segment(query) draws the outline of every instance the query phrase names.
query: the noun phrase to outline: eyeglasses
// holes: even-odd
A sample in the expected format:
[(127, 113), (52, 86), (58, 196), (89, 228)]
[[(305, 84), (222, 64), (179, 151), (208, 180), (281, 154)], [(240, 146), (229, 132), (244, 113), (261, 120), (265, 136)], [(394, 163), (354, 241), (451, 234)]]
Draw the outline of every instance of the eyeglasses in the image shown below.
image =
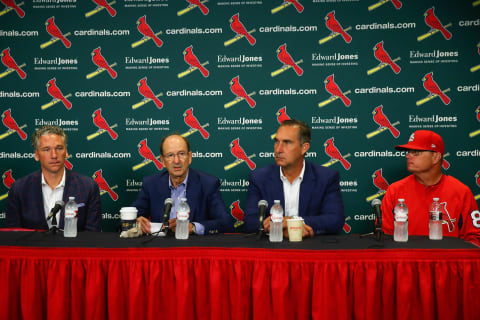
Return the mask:
[(418, 156), (424, 152), (434, 152), (430, 150), (406, 150), (407, 154), (410, 154), (414, 156)]
[(184, 160), (188, 156), (188, 152), (186, 152), (182, 151), (175, 154), (173, 153), (166, 154), (164, 157), (167, 161), (173, 161), (177, 156), (180, 160)]

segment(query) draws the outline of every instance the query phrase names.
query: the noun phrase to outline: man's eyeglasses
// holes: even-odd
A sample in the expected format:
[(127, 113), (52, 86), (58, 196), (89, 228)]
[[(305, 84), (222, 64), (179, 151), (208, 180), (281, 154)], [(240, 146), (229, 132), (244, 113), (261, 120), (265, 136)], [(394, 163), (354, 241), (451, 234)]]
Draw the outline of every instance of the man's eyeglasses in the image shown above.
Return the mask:
[(188, 152), (183, 152), (183, 151), (175, 154), (173, 153), (166, 154), (164, 157), (167, 161), (173, 161), (177, 156), (180, 160), (184, 160), (188, 156)]

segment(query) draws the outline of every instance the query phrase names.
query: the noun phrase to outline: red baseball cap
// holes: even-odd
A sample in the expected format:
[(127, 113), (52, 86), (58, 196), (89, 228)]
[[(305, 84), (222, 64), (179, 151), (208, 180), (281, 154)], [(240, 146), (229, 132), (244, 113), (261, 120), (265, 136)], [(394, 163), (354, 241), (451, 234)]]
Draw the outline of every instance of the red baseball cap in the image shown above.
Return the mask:
[(394, 146), (396, 150), (427, 150), (437, 152), (444, 154), (444, 144), (443, 140), (440, 135), (432, 131), (426, 130), (418, 130), (412, 133), (407, 144)]

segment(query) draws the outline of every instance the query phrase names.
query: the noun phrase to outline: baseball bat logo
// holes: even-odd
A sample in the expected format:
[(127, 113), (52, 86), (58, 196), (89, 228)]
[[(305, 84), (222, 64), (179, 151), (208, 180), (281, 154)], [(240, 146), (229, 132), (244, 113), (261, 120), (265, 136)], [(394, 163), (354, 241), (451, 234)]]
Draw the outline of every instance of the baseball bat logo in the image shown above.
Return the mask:
[(297, 0), (284, 0), (283, 4), (272, 9), (271, 12), (273, 14), (285, 9), (291, 5), (293, 5), (295, 9), (298, 13), (302, 13), (304, 9), (304, 6)]
[(96, 8), (90, 11), (85, 14), (85, 17), (88, 18), (102, 11), (106, 10), (111, 17), (115, 17), (116, 15), (116, 11), (112, 6), (117, 2), (115, 1), (108, 2), (105, 0), (92, 0), (95, 5), (96, 3)]

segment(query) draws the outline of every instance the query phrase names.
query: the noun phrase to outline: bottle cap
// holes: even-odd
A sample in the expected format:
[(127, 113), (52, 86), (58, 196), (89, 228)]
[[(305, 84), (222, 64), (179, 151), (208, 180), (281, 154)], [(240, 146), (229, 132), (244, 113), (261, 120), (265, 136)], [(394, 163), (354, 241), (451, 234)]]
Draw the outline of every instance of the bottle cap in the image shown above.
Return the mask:
[(433, 198), (433, 201), (439, 201), (439, 198)]

